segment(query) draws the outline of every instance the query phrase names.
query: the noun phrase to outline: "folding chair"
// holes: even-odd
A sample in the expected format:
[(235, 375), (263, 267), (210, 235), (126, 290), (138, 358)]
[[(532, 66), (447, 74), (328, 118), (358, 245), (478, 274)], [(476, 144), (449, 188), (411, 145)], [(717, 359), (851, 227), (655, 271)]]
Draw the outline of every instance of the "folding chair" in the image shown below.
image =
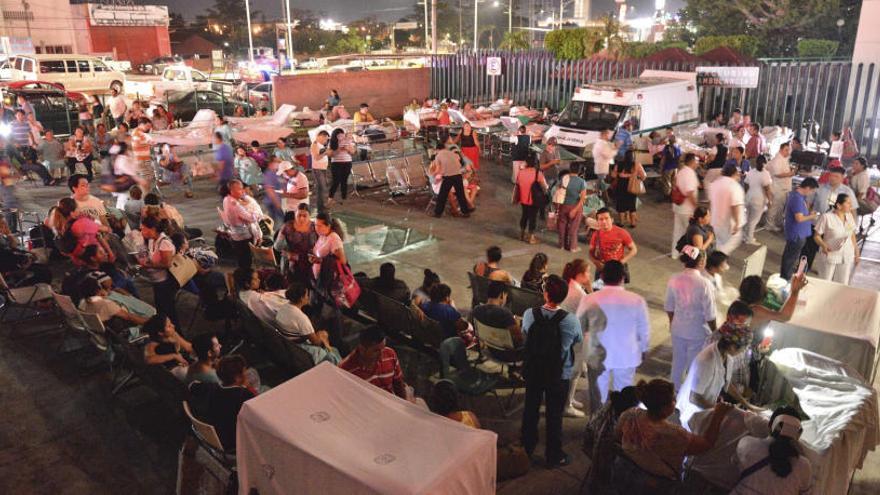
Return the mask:
[[(88, 333), (80, 312), (75, 306), (69, 296), (63, 295), (52, 291), (52, 296), (60, 313), (63, 325), (68, 330), (67, 335), (71, 335), (75, 338), (80, 337), (88, 337)], [(62, 339), (58, 349), (59, 352), (65, 352), (64, 345), (66, 342), (66, 335)], [(71, 352), (82, 348), (82, 346), (77, 346), (66, 351)]]
[(481, 303), (485, 303), (488, 299), (488, 286), (490, 281), (488, 278), (477, 275), (469, 270), (468, 275), (472, 292), (472, 309)]
[(199, 446), (223, 467), (229, 474), (229, 479), (225, 482), (233, 484), (236, 470), (236, 461), (235, 454), (225, 450), (213, 425), (204, 422), (196, 418), (193, 414), (187, 401), (182, 401), (182, 407), (185, 414), (190, 422), (193, 435)]
[[(18, 287), (11, 287), (6, 281), (4, 277), (0, 273), (0, 294), (3, 300), (3, 308), (0, 314), (0, 323), (6, 322), (13, 323), (21, 322), (31, 320), (42, 316), (48, 312), (39, 303), (43, 303), (52, 299), (51, 287), (49, 285), (40, 283), (32, 286)], [(29, 317), (25, 316), (9, 320), (6, 319), (9, 312), (14, 307), (21, 311), (29, 311), (33, 313)]]
[(464, 341), (459, 337), (451, 337), (444, 340), (440, 345), (439, 352), (441, 364), (440, 371), (441, 378), (450, 380), (459, 392), (470, 397), (478, 397), (490, 392), (495, 396), (503, 413), (504, 409), (496, 390), (497, 378), (487, 374), (476, 368), (467, 360), (465, 345)]
[(512, 313), (521, 316), (524, 312), (533, 307), (540, 306), (544, 304), (543, 294), (531, 290), (513, 286), (508, 287), (509, 296), (508, 301), (508, 305)]
[(505, 374), (505, 366), (508, 370), (507, 377), (513, 381), (514, 385), (506, 404), (502, 406), (505, 416), (508, 416), (519, 408), (511, 409), (520, 383), (518, 379), (511, 377), (509, 371), (511, 366), (522, 362), (524, 358), (524, 347), (516, 348), (509, 330), (486, 325), (475, 319), (473, 322), (476, 335), (486, 351), (488, 359), (501, 366), (501, 374)]

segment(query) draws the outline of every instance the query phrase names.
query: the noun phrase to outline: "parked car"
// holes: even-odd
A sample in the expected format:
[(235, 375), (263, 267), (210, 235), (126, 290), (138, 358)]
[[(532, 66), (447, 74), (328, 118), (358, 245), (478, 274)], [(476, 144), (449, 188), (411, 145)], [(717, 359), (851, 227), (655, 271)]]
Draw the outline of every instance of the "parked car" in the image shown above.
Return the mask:
[(336, 66), (332, 67), (327, 71), (330, 73), (353, 72), (361, 72), (369, 70), (365, 67), (361, 66), (350, 65), (352, 66)]
[(132, 68), (130, 61), (125, 60), (123, 61), (116, 60), (111, 56), (106, 55), (97, 57), (112, 69), (121, 72), (130, 72)]
[(12, 75), (10, 62), (7, 58), (0, 63), (0, 80), (10, 80), (12, 77)]
[(256, 112), (254, 106), (243, 100), (225, 97), (220, 92), (198, 90), (185, 92), (169, 92), (166, 96), (169, 107), (175, 118), (185, 122), (191, 121), (199, 109), (210, 109), (222, 116), (233, 116), (236, 108), (240, 105), (244, 110), (246, 115), (250, 116)]
[(160, 56), (148, 62), (138, 65), (137, 69), (138, 73), (158, 75), (162, 73), (166, 67), (174, 65), (183, 65), (183, 59), (176, 56)]
[(324, 65), (318, 59), (314, 57), (310, 57), (308, 60), (303, 62), (297, 66), (297, 69), (316, 69), (320, 68)]
[(254, 85), (247, 90), (247, 99), (255, 108), (259, 109), (265, 107), (270, 108), (272, 104), (272, 93), (273, 87), (272, 82), (265, 82)]
[[(63, 84), (44, 81), (12, 81), (5, 86), (11, 89), (30, 89), (59, 90), (64, 91), (65, 89)], [(82, 93), (69, 91), (65, 91), (66, 94), (70, 99), (78, 103), (86, 100), (86, 96)]]
[(184, 65), (177, 65), (166, 67), (162, 73), (161, 79), (153, 83), (153, 96), (160, 97), (168, 92), (187, 92), (195, 90), (213, 90), (217, 91), (222, 90), (222, 82), (212, 82), (207, 75), (200, 71)]
[(3, 88), (3, 102), (5, 106), (12, 108), (16, 106), (17, 96), (24, 96), (25, 100), (33, 107), (36, 118), (46, 130), (51, 130), (58, 136), (70, 135), (72, 129), (78, 125), (78, 106), (72, 99), (68, 98), (64, 91), (59, 89), (15, 88)]
[(12, 66), (12, 80), (19, 81), (44, 81), (61, 84), (66, 90), (85, 91), (106, 91), (110, 89), (116, 89), (121, 92), (124, 90), (125, 75), (118, 71), (113, 70), (98, 58), (92, 56), (76, 54), (30, 54), (28, 55), (17, 55), (11, 58)]

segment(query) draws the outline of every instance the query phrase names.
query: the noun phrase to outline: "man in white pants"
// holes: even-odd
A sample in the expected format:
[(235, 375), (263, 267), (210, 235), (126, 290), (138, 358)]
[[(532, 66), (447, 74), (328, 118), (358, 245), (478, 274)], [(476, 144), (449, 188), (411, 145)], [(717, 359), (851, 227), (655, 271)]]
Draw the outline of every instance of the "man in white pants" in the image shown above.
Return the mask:
[(716, 327), (716, 307), (713, 288), (708, 280), (700, 273), (699, 269), (706, 255), (694, 246), (687, 246), (683, 249), (682, 260), (685, 266), (683, 271), (671, 277), (667, 285), (664, 308), (669, 318), (673, 349), (671, 379), (676, 390), (681, 386), (683, 373), (687, 370), (694, 358), (704, 348), (706, 340)]
[(722, 170), (722, 175), (709, 186), (709, 192), (711, 219), (711, 223), (717, 239), (717, 250), (729, 255), (741, 244), (745, 219), (745, 193), (739, 181), (740, 176), (738, 167), (734, 164), (728, 164)]
[(678, 169), (674, 181), (674, 186), (684, 197), (683, 202), (679, 204), (673, 203), (672, 208), (674, 215), (674, 222), (672, 235), (670, 256), (674, 259), (678, 259), (678, 254), (675, 248), (678, 241), (687, 229), (691, 217), (697, 205), (697, 198), (699, 186), (699, 180), (695, 170), (698, 165), (697, 156), (692, 153), (686, 153), (682, 160), (682, 164)]
[(578, 314), (583, 314), (588, 326), (582, 328), (589, 328), (590, 335), (587, 344), (587, 359), (593, 369), (601, 370), (597, 380), (601, 403), (606, 402), (609, 391), (618, 390), (633, 384), (636, 369), (642, 362), (649, 347), (650, 334), (647, 305), (643, 297), (624, 289), (623, 284), (625, 271), (622, 263), (613, 260), (607, 262), (602, 271), (603, 289), (589, 295), (581, 301)]
[(771, 191), (773, 195), (772, 203), (770, 205), (767, 216), (767, 230), (777, 232), (782, 229), (783, 215), (788, 193), (792, 191), (792, 177), (797, 173), (792, 168), (789, 159), (791, 152), (789, 143), (784, 143), (780, 148), (778, 154), (769, 161), (766, 168), (770, 172), (772, 179)]

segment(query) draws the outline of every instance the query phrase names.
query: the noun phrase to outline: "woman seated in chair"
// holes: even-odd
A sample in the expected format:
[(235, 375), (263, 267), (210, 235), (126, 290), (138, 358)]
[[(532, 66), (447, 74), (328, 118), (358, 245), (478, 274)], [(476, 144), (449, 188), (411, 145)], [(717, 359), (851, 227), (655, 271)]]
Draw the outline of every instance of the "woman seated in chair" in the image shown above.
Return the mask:
[(613, 467), (613, 481), (619, 492), (629, 495), (661, 495), (674, 493), (680, 481), (683, 460), (686, 456), (703, 453), (712, 448), (718, 437), (721, 423), (728, 411), (732, 410), (732, 405), (722, 402), (716, 402), (709, 426), (702, 435), (695, 435), (667, 420), (675, 412), (676, 398), (673, 383), (662, 379), (655, 379), (648, 382), (640, 381), (637, 386), (637, 396), (646, 409), (635, 407), (627, 410), (619, 418), (615, 434), (621, 448)]
[(192, 355), (193, 351), (191, 343), (178, 334), (174, 325), (169, 318), (162, 314), (157, 314), (144, 323), (142, 329), (149, 337), (149, 341), (144, 348), (144, 360), (147, 365), (160, 365), (168, 369), (177, 378), (181, 380), (185, 379), (190, 362), (186, 357)]
[(115, 330), (121, 330), (128, 327), (142, 325), (148, 321), (145, 317), (128, 311), (125, 307), (108, 298), (109, 292), (105, 289), (95, 277), (87, 277), (81, 282), (79, 291), (83, 298), (78, 305), (81, 312), (95, 314), (107, 326)]
[(545, 253), (538, 253), (535, 254), (530, 262), (529, 269), (523, 275), (521, 281), (521, 287), (527, 289), (541, 293), (543, 292), (544, 281), (549, 274), (547, 273), (548, 257)]

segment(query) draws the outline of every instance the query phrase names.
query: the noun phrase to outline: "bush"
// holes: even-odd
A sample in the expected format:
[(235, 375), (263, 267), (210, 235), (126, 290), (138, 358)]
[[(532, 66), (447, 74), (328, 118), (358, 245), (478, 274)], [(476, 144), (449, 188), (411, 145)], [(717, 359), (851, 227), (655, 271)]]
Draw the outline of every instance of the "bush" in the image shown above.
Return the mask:
[(624, 44), (623, 51), (624, 58), (639, 59), (648, 57), (662, 50), (669, 48), (680, 48), (684, 50), (688, 49), (687, 43), (680, 41), (662, 41), (657, 43), (639, 42), (628, 42)]
[(804, 58), (829, 58), (834, 56), (838, 50), (839, 42), (837, 41), (821, 39), (800, 39), (797, 44), (797, 49), (799, 57)]
[(602, 45), (599, 33), (594, 29), (580, 28), (564, 29), (551, 31), (545, 36), (544, 45), (547, 50), (554, 54), (557, 59), (572, 60), (581, 59), (593, 54), (602, 47)]
[(747, 35), (732, 35), (730, 36), (707, 36), (697, 39), (694, 48), (694, 52), (698, 55), (705, 53), (719, 47), (724, 46), (728, 47), (748, 56), (753, 57), (757, 54), (760, 47), (760, 42), (757, 38)]

